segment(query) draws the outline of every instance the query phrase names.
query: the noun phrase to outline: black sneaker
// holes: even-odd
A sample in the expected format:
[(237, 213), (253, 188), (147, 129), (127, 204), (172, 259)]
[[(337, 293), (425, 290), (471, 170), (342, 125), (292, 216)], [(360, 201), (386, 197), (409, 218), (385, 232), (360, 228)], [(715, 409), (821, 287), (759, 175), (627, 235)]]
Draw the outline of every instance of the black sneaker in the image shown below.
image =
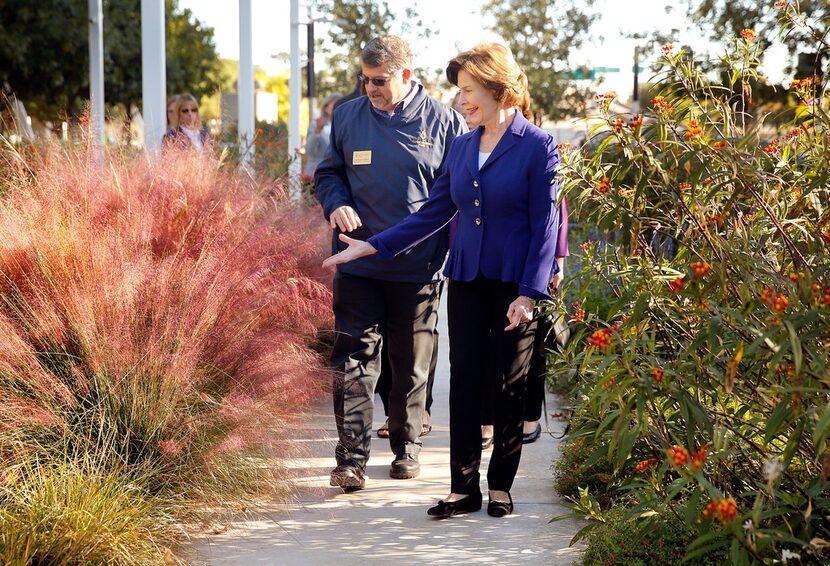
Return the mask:
[(352, 466), (344, 465), (339, 465), (331, 472), (330, 479), (330, 485), (340, 487), (346, 490), (359, 490), (365, 488), (365, 479), (362, 471)]
[(390, 466), (390, 477), (396, 479), (411, 479), (417, 477), (420, 473), (420, 465), (416, 456), (409, 454), (403, 454), (395, 459)]

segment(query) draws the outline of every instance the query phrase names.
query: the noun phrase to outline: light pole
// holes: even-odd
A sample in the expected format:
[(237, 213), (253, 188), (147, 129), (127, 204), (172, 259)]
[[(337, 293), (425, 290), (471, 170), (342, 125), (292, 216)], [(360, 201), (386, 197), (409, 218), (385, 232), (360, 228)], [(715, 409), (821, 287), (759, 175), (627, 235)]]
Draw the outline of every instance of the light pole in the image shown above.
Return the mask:
[(316, 95), (316, 81), (315, 76), (314, 53), (315, 49), (314, 40), (314, 20), (312, 19), (311, 6), (309, 3), (309, 20), (307, 24), (307, 90), (308, 102), (309, 124), (313, 123), (314, 117), (314, 102)]
[(643, 33), (633, 33), (630, 37), (635, 41), (633, 63), (633, 87), (631, 111), (634, 113), (639, 113), (640, 109), (639, 65), (640, 59), (640, 54), (638, 42), (647, 36)]
[(640, 104), (639, 97), (639, 50), (638, 46), (635, 46), (634, 51), (633, 83), (632, 108), (632, 112), (638, 113)]

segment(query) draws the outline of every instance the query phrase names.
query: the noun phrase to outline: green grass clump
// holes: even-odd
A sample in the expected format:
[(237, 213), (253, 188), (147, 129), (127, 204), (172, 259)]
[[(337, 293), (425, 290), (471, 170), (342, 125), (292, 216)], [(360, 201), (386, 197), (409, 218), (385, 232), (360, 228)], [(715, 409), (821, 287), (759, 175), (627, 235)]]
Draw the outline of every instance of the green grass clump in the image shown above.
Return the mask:
[(48, 564), (53, 565), (90, 564), (158, 565), (170, 560), (172, 554), (167, 545), (174, 543), (178, 530), (171, 515), (175, 501), (148, 493), (147, 487), (148, 473), (139, 469), (131, 469), (87, 455), (46, 464), (33, 462), (6, 470), (0, 496), (0, 563), (10, 565)]

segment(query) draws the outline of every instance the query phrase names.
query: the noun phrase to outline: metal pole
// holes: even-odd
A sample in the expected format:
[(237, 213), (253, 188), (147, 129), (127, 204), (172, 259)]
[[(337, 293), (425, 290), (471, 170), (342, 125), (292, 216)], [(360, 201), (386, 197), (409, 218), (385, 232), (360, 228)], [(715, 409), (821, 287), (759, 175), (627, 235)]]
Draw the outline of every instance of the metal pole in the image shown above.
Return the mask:
[(142, 57), (142, 76), (144, 139), (145, 150), (151, 158), (157, 157), (161, 144), (161, 140), (167, 128), (166, 105), (166, 60), (164, 0), (141, 0)]
[(639, 96), (639, 50), (637, 46), (635, 46), (634, 53), (633, 82), (632, 111), (633, 112), (639, 112), (640, 107)]
[(89, 0), (88, 4), (89, 16), (89, 47), (90, 69), (90, 130), (89, 134), (93, 150), (93, 155), (96, 162), (100, 163), (103, 156), (104, 132), (104, 78), (103, 55), (103, 21), (102, 0)]
[(239, 24), (240, 54), (238, 84), (238, 132), (241, 156), (241, 163), (244, 168), (249, 169), (254, 159), (255, 107), (254, 77), (252, 35), (252, 0), (239, 0)]
[[(300, 119), (301, 84), (300, 75), (299, 16), (299, 0), (291, 0), (290, 7), (290, 69), (289, 92), (289, 138), (288, 151), (294, 157), (294, 149), (301, 146)], [(292, 199), (299, 201), (301, 164), (300, 160), (293, 158), (289, 167), (289, 186)]]
[(309, 124), (313, 123), (314, 119), (314, 105), (316, 94), (316, 84), (314, 58), (314, 22), (310, 19), (307, 25), (307, 90), (309, 118)]

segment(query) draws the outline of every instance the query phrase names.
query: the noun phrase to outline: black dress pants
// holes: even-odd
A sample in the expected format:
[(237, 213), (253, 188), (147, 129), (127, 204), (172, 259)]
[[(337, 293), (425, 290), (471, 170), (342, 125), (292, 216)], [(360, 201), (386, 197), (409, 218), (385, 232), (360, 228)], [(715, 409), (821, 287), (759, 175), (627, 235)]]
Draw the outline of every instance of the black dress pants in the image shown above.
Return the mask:
[[(534, 337), (534, 342), (526, 382), (526, 389), (524, 405), (524, 415), (523, 420), (527, 422), (539, 421), (542, 416), (542, 409), (544, 401), (546, 376), (547, 372), (548, 351), (545, 344), (547, 334), (552, 331), (550, 317), (540, 317), (537, 321), (537, 326)], [(485, 390), (483, 398), (481, 420), (481, 425), (492, 425), (494, 421), (494, 393)], [(495, 371), (494, 366), (490, 365), (491, 370)]]
[(373, 400), (376, 383), (381, 369), (382, 329), (385, 325), (392, 376), (392, 387), (390, 393), (390, 447), (397, 456), (405, 454), (418, 455), (421, 447), (420, 434), (425, 403), (427, 378), (432, 357), (433, 331), (437, 320), (439, 297), (439, 283), (413, 283), (385, 281), (338, 273), (334, 277), (333, 300), (336, 334), (330, 363), (334, 371), (333, 404), (339, 439), (335, 453), (338, 465), (349, 465), (364, 470), (368, 460), (373, 418)]
[[(389, 415), (389, 396), (392, 386), (392, 372), (391, 365), (387, 351), (387, 343), (384, 342), (382, 357), (382, 369), (376, 387), (376, 393), (380, 397), (384, 410), (384, 414)], [(433, 391), (435, 372), (437, 366), (438, 352), (439, 333), (436, 327), (434, 332), (433, 349), (433, 355), (428, 376), (425, 408), (425, 412), (431, 415), (431, 409), (433, 402)]]
[(524, 421), (539, 421), (542, 416), (542, 409), (544, 401), (546, 375), (547, 371), (548, 351), (545, 344), (547, 336), (552, 330), (551, 318), (546, 316), (540, 318), (537, 322), (537, 327), (534, 338), (534, 344), (528, 371), (524, 409)]
[[(388, 354), (388, 343), (384, 341), (382, 351), (382, 362), (381, 373), (376, 385), (376, 391), (382, 402), (385, 415), (389, 416), (389, 397), (392, 386), (392, 369)], [(437, 316), (436, 318), (436, 326), (433, 332), (433, 348), (427, 384), (427, 390), (425, 406), (425, 412), (431, 415), (431, 409), (433, 402), (433, 391), (435, 372), (437, 366), (438, 354), (439, 333), (437, 327)], [(439, 285), (439, 297), (443, 286), (443, 281)]]
[(493, 395), (494, 409), (494, 445), (487, 476), (489, 489), (507, 491), (511, 489), (521, 457), (525, 380), (533, 346), (536, 322), (523, 323), (511, 331), (503, 330), (509, 323), (506, 316), (509, 305), (518, 297), (518, 285), (479, 277), (471, 282), (450, 281), (448, 285), (448, 318), (450, 349), (450, 435), (451, 491), (460, 494), (479, 493), (481, 452), (480, 418), (483, 392), (488, 389)]

